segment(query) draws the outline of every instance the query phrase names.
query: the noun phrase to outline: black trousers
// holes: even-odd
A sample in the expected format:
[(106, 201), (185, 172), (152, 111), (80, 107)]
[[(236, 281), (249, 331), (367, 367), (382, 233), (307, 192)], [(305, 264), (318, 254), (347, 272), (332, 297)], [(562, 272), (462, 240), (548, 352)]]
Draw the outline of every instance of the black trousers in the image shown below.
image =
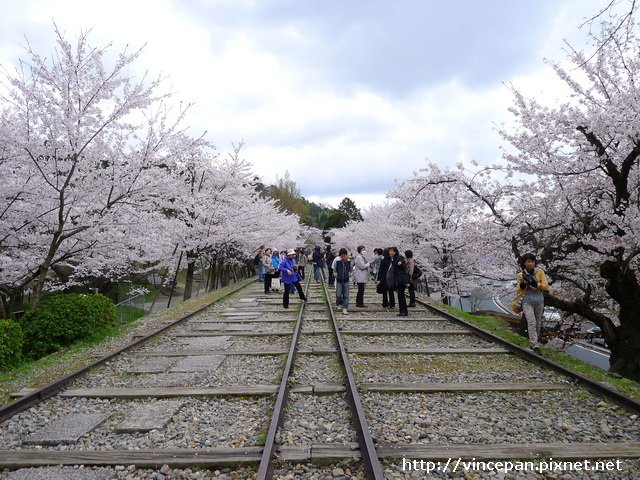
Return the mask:
[(357, 283), (358, 289), (356, 297), (356, 306), (359, 306), (364, 305), (364, 301), (365, 283)]
[(416, 287), (415, 285), (410, 283), (408, 288), (409, 298), (409, 305), (415, 305), (415, 295)]
[(264, 276), (264, 293), (268, 293), (270, 290), (272, 286), (272, 282), (273, 274), (271, 273), (265, 273)]
[(399, 313), (404, 315), (408, 314), (407, 304), (406, 299), (405, 292), (405, 288), (406, 288), (404, 284), (398, 286), (398, 299)]
[(330, 286), (334, 286), (335, 284), (335, 279), (334, 272), (332, 268), (328, 267), (328, 285)]
[(289, 305), (290, 287), (292, 285), (297, 289), (300, 300), (306, 301), (306, 298), (302, 289), (300, 282), (297, 281), (292, 284), (288, 284), (284, 284), (283, 301), (283, 307), (288, 309)]
[(303, 266), (298, 266), (298, 272), (300, 279), (304, 279), (305, 277), (305, 267)]
[(394, 291), (386, 288), (383, 291), (383, 307), (387, 307), (394, 308), (395, 304)]

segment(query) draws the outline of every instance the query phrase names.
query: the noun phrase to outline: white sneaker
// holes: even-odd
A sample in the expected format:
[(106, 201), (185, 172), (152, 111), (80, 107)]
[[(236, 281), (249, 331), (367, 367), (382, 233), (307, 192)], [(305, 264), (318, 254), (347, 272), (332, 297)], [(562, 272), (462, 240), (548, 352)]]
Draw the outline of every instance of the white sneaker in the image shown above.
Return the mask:
[(348, 313), (347, 309), (343, 309), (343, 312), (341, 312), (345, 315), (349, 314)]

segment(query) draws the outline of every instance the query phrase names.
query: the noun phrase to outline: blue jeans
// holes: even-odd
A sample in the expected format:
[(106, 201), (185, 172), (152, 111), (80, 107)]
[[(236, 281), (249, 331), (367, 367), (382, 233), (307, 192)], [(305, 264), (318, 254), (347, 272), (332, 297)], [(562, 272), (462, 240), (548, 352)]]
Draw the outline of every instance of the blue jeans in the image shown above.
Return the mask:
[(323, 267), (316, 264), (314, 266), (314, 279), (315, 281), (319, 281), (321, 278), (321, 271)]
[(261, 261), (260, 264), (258, 266), (258, 280), (260, 281), (264, 281), (264, 266)]
[(343, 309), (348, 309), (349, 299), (349, 283), (347, 282), (343, 283), (336, 281), (335, 286), (336, 284), (336, 300), (341, 300)]

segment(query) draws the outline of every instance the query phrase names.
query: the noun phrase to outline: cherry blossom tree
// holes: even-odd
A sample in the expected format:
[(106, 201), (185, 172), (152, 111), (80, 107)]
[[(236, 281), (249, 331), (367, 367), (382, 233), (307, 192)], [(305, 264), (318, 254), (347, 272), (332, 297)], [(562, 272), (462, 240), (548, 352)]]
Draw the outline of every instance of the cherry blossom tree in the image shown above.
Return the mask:
[(403, 236), (401, 232), (405, 230), (398, 221), (397, 209), (396, 211), (392, 202), (388, 202), (382, 205), (373, 205), (367, 209), (362, 213), (362, 221), (350, 221), (342, 228), (330, 230), (331, 242), (336, 250), (343, 247), (354, 253), (359, 245), (365, 245), (371, 251), (376, 247), (385, 248), (394, 245), (399, 245)]
[(515, 102), (513, 110), (518, 126), (515, 130), (502, 132), (505, 139), (515, 147), (516, 153), (505, 156), (512, 171), (532, 176), (532, 180), (523, 186), (519, 209), (527, 227), (520, 238), (540, 253), (552, 276), (570, 285), (580, 295), (572, 299), (554, 298), (549, 302), (569, 312), (580, 314), (600, 326), (611, 349), (611, 369), (627, 376), (640, 378), (640, 285), (638, 281), (640, 224), (640, 117), (637, 110), (637, 100), (640, 96), (640, 45), (635, 26), (621, 34), (613, 23), (604, 23), (601, 31), (592, 35), (595, 57), (580, 51), (572, 51), (569, 58), (575, 67), (570, 69), (551, 63), (557, 74), (573, 92), (567, 103), (552, 107), (544, 106), (514, 90)]
[(11, 182), (2, 182), (0, 238), (2, 261), (0, 268), (0, 283), (5, 294), (28, 285), (33, 287), (33, 304), (37, 305), (42, 291), (54, 272), (73, 271), (69, 279), (89, 274), (116, 275), (136, 261), (157, 257), (165, 246), (159, 233), (163, 225), (161, 213), (166, 163), (182, 146), (185, 137), (178, 128), (185, 111), (172, 112), (166, 103), (168, 96), (159, 92), (160, 79), (134, 79), (128, 70), (141, 51), (120, 53), (112, 66), (106, 66), (104, 59), (109, 47), (95, 48), (89, 44), (86, 32), (81, 34), (73, 46), (56, 27), (56, 50), (51, 58), (42, 57), (28, 46), (28, 57), (13, 74), (7, 73), (3, 82), (2, 113), (1, 177)]
[[(460, 274), (454, 284), (487, 276), (511, 274), (515, 276), (518, 258), (525, 252), (536, 253), (551, 280), (552, 289), (545, 297), (546, 304), (588, 319), (600, 327), (611, 350), (611, 370), (631, 378), (640, 378), (640, 187), (640, 115), (637, 107), (640, 96), (640, 43), (632, 14), (621, 22), (616, 18), (592, 33), (592, 52), (570, 51), (570, 67), (549, 63), (573, 93), (566, 101), (555, 105), (545, 105), (513, 88), (515, 125), (501, 129), (502, 136), (511, 146), (504, 156), (506, 163), (482, 167), (461, 165), (444, 171), (432, 165), (396, 187), (389, 195), (397, 200), (394, 206), (395, 225), (378, 218), (378, 226), (362, 222), (361, 229), (390, 228), (389, 236), (403, 237), (407, 223), (414, 231), (405, 241), (431, 262), (430, 272), (447, 279), (447, 265), (453, 260)], [(361, 235), (350, 224), (351, 232), (334, 235)]]
[(243, 143), (233, 146), (233, 150), (221, 158), (211, 153), (211, 148), (202, 142), (200, 148), (189, 150), (177, 160), (174, 169), (176, 184), (171, 216), (180, 226), (174, 230), (179, 251), (186, 253), (187, 271), (184, 299), (190, 298), (195, 264), (198, 258), (206, 257), (210, 265), (214, 263), (230, 263), (250, 258), (256, 245), (280, 242), (294, 247), (300, 231), (299, 217), (284, 212), (276, 206), (276, 201), (269, 198), (260, 198), (251, 181), (253, 177), (250, 164), (239, 157)]
[[(396, 185), (387, 195), (396, 199), (397, 216), (403, 217), (404, 230), (401, 243), (412, 249), (415, 257), (423, 266), (426, 274), (437, 281), (446, 302), (452, 297), (458, 296), (463, 292), (469, 292), (491, 279), (503, 278), (510, 263), (505, 257), (505, 246), (508, 254), (508, 243), (504, 242), (502, 232), (492, 228), (492, 224), (482, 205), (477, 202), (475, 196), (467, 189), (456, 171), (442, 171), (435, 163), (430, 163), (426, 168), (414, 173), (413, 177)], [(493, 248), (486, 248), (490, 244), (494, 244)]]

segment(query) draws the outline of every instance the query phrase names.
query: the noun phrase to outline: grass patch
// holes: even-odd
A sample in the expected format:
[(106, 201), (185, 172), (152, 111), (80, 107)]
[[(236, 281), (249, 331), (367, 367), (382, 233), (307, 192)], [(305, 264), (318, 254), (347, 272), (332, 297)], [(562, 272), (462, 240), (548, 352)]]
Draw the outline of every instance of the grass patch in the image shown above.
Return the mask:
[[(616, 374), (610, 373), (595, 366), (582, 361), (567, 354), (551, 348), (541, 347), (543, 356), (566, 368), (583, 375), (590, 379), (615, 389), (627, 396), (640, 401), (640, 383), (629, 379), (621, 378)], [(529, 340), (512, 331), (507, 320), (498, 317), (474, 315), (446, 305), (438, 304), (437, 307), (482, 329), (519, 346), (529, 348)]]
[[(135, 319), (124, 324), (111, 327), (82, 340), (52, 354), (34, 361), (24, 361), (9, 370), (0, 372), (0, 405), (11, 401), (10, 394), (23, 388), (41, 388), (64, 376), (85, 366), (94, 361), (96, 347), (114, 338), (122, 337), (144, 325), (149, 320), (159, 321), (176, 320), (181, 316), (205, 306), (210, 303), (228, 299), (233, 289), (248, 285), (256, 280), (253, 277), (178, 305), (160, 313)], [(161, 339), (155, 338), (150, 342), (158, 343)], [(158, 328), (163, 325), (159, 323)]]
[(265, 433), (261, 433), (257, 436), (256, 441), (256, 445), (259, 446), (265, 446), (266, 442), (267, 434)]
[(454, 374), (463, 371), (467, 373), (485, 372), (499, 370), (519, 370), (523, 366), (519, 361), (515, 363), (513, 358), (500, 354), (446, 354), (430, 355), (426, 354), (396, 355), (354, 354), (351, 361), (352, 368), (363, 371), (362, 375), (367, 375), (371, 372), (387, 374), (402, 373), (406, 374), (425, 375), (436, 373)]

